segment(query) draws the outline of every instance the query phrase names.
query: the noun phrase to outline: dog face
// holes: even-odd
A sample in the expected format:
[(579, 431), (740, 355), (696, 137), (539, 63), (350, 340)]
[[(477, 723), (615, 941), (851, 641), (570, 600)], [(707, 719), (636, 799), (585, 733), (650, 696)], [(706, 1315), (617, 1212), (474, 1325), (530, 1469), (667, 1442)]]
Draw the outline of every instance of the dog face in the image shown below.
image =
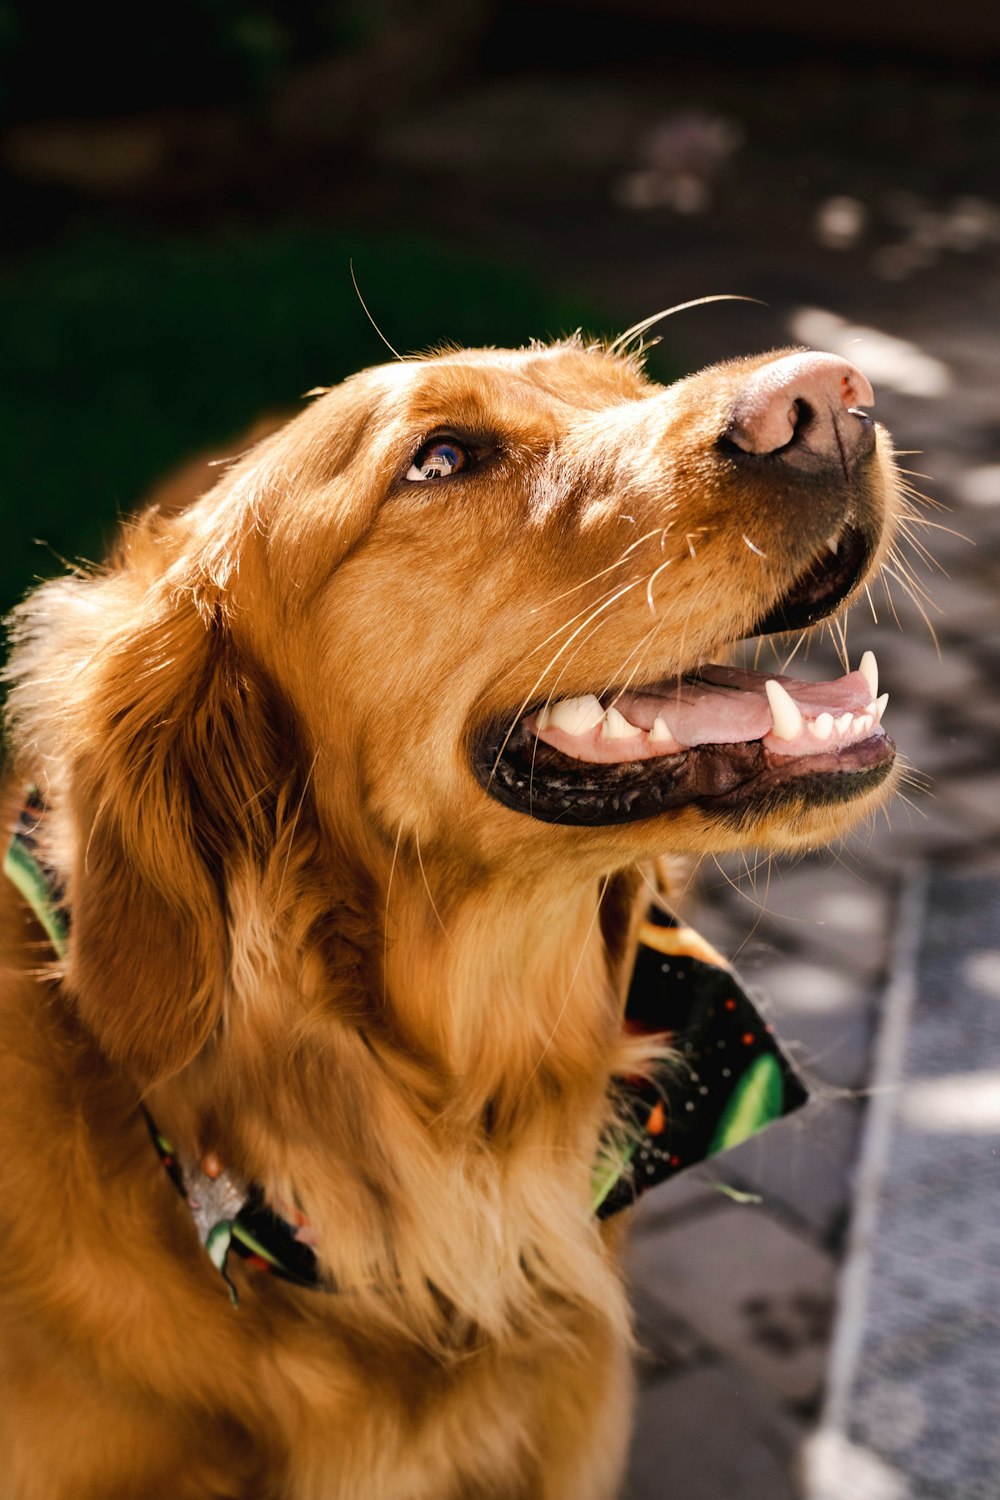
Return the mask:
[[(888, 436), (853, 407), (864, 378), (833, 357), (787, 353), (731, 362), (663, 389), (647, 380), (632, 361), (573, 345), (522, 353), (471, 351), (371, 371), (324, 397), (260, 458), (285, 487), (264, 478), (264, 534), (256, 570), (241, 568), (242, 617), (251, 628), (253, 653), (275, 671), (306, 724), (309, 745), (350, 788), (350, 800), (390, 841), (414, 829), (425, 844), (447, 843), (471, 861), (547, 858), (554, 847), (604, 867), (663, 850), (717, 850), (752, 841), (780, 848), (819, 842), (869, 809), (892, 771), (893, 746), (880, 727), (874, 683), (857, 671), (826, 687), (784, 679), (777, 729), (764, 676), (713, 667), (741, 637), (806, 628), (840, 608), (876, 569), (892, 535), (896, 488)], [(277, 583), (279, 608), (264, 602)]]

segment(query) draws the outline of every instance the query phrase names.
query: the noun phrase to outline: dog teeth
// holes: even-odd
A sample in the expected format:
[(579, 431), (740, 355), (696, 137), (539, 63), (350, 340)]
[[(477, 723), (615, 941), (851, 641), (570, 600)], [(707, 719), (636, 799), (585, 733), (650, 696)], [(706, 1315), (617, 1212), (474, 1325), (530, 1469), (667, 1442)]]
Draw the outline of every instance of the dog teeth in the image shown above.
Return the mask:
[(833, 732), (833, 718), (831, 714), (824, 712), (808, 725), (810, 733), (819, 740), (828, 740)]
[(839, 533), (833, 533), (827, 540), (826, 545), (829, 552), (835, 556), (839, 554)]
[(839, 737), (845, 735), (850, 729), (852, 724), (853, 716), (850, 711), (834, 719), (834, 727)]
[(548, 728), (557, 728), (570, 735), (582, 735), (594, 729), (605, 720), (605, 711), (595, 695), (591, 694), (560, 701), (543, 709), (538, 718), (537, 727), (539, 731)]
[(867, 713), (862, 715), (854, 716), (852, 723), (852, 732), (856, 735), (863, 735), (869, 733), (873, 725), (873, 716)]
[(655, 719), (649, 734), (649, 740), (653, 743), (671, 742), (678, 743), (675, 737), (664, 719), (658, 715)]
[(867, 712), (871, 712), (876, 723), (880, 722), (887, 706), (889, 697), (887, 692), (876, 699), (873, 703), (868, 706)]
[(803, 720), (800, 710), (786, 689), (777, 680), (767, 680), (765, 687), (773, 719), (773, 733), (778, 739), (791, 740), (802, 734)]
[(629, 739), (633, 738), (641, 733), (640, 729), (630, 723), (614, 706), (610, 706), (606, 712), (601, 730), (602, 737), (608, 739)]
[(872, 698), (876, 699), (878, 695), (878, 669), (875, 654), (871, 650), (864, 652), (859, 665), (858, 670), (865, 680)]

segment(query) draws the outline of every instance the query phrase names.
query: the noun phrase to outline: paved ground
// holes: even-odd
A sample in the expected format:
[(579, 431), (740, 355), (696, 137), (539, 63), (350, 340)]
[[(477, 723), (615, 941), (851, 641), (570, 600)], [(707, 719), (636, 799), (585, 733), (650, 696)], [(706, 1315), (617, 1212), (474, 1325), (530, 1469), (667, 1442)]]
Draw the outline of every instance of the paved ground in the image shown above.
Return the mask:
[(918, 866), (906, 879), (854, 1195), (854, 1211), (821, 1427), (806, 1448), (809, 1500), (839, 1500), (845, 1495), (874, 1500), (994, 1500), (1000, 1490), (1000, 1437), (994, 1417), (1000, 1392), (999, 1340), (1000, 1250), (996, 1234), (1000, 1207), (1000, 1034), (996, 1008), (1000, 993), (1000, 881), (993, 875)]
[[(873, 648), (890, 701), (885, 723), (916, 772), (904, 798), (839, 850), (748, 870), (735, 861), (703, 869), (686, 908), (767, 1003), (777, 1030), (814, 1080), (815, 1103), (723, 1161), (651, 1193), (639, 1213), (630, 1266), (643, 1353), (639, 1418), (628, 1491), (631, 1500), (779, 1500), (804, 1494), (802, 1454), (820, 1413), (875, 1039), (901, 920), (900, 892), (915, 861), (987, 877), (1000, 871), (1000, 653), (1000, 347), (992, 327), (1000, 298), (1000, 210), (975, 180), (983, 140), (974, 131), (963, 157), (962, 130), (938, 99), (894, 101), (913, 138), (894, 140), (878, 91), (846, 101), (856, 128), (849, 140), (795, 125), (809, 113), (808, 88), (833, 86), (807, 79), (775, 87), (773, 109), (740, 115), (740, 92), (720, 111), (721, 79), (706, 81), (707, 114), (679, 113), (640, 69), (630, 83), (514, 79), (472, 99), (446, 99), (383, 141), (382, 171), (410, 173), (414, 197), (434, 202), (446, 226), (502, 256), (570, 270), (574, 282), (627, 324), (663, 305), (725, 290), (761, 297), (767, 306), (727, 302), (684, 314), (668, 327), (672, 357), (684, 366), (797, 341), (847, 353), (874, 381), (878, 415), (893, 431), (917, 486), (950, 509), (916, 508), (922, 522), (904, 552), (918, 584), (911, 599), (900, 576), (855, 613), (848, 636), (852, 664)], [(897, 1495), (856, 1471), (837, 1500), (896, 1500)], [(818, 676), (840, 672), (828, 645), (810, 660)], [(720, 1177), (752, 1196), (741, 1202), (718, 1191)]]

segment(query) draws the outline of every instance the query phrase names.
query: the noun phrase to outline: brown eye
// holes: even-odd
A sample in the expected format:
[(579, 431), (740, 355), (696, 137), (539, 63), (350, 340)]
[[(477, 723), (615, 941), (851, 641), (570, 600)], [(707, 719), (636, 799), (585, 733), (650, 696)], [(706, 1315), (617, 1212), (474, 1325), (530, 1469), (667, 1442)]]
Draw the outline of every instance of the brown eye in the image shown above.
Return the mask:
[(405, 475), (405, 479), (413, 482), (445, 478), (468, 467), (470, 462), (469, 451), (450, 439), (433, 439), (423, 446)]

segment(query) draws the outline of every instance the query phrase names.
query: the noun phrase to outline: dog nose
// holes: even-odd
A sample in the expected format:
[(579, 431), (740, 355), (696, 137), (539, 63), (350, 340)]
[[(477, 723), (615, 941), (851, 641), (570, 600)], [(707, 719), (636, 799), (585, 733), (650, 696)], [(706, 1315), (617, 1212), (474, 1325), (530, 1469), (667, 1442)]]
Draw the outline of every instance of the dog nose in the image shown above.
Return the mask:
[(733, 405), (724, 438), (744, 452), (755, 455), (780, 455), (783, 460), (799, 468), (825, 467), (831, 462), (844, 469), (873, 449), (875, 434), (871, 418), (855, 408), (874, 404), (874, 393), (866, 377), (847, 360), (833, 354), (806, 352), (782, 357), (755, 371), (741, 388)]

